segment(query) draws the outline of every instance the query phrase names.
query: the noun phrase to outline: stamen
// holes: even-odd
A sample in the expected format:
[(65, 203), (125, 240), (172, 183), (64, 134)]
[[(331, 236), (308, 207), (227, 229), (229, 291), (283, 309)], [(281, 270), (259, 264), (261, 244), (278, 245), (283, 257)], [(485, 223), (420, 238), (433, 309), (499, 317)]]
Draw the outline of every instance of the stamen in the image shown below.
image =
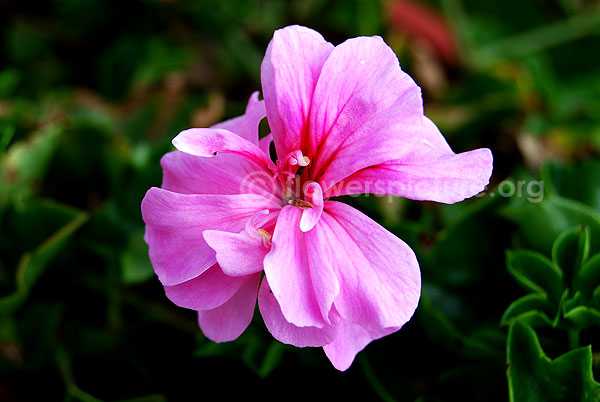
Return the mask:
[(268, 248), (271, 244), (271, 241), (272, 235), (267, 232), (266, 230), (261, 228), (262, 229), (257, 229), (257, 232), (262, 236), (263, 240), (263, 245)]
[(296, 199), (292, 199), (288, 201), (289, 205), (295, 206), (302, 209), (313, 208), (314, 208), (313, 204), (307, 201), (303, 200)]

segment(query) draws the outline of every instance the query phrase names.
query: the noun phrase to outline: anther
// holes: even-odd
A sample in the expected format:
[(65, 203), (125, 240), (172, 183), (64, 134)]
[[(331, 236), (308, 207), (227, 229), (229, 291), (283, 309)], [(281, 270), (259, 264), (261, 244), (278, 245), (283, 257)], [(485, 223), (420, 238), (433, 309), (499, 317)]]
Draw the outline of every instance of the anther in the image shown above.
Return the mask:
[(262, 229), (257, 229), (257, 232), (262, 236), (263, 240), (263, 245), (268, 248), (270, 245), (272, 236), (266, 230), (261, 228)]
[(313, 208), (314, 208), (313, 204), (307, 201), (303, 200), (296, 199), (292, 199), (288, 201), (288, 204), (302, 209)]

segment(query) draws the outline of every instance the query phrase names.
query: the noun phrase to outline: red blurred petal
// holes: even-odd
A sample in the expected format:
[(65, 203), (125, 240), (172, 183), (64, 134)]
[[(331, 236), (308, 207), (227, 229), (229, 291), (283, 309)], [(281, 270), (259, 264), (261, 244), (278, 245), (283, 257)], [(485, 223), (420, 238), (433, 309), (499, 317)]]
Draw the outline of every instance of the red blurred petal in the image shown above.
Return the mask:
[(397, 0), (389, 2), (388, 13), (388, 19), (391, 26), (397, 30), (402, 32), (414, 39), (419, 39), (425, 41), (431, 45), (440, 58), (449, 64), (454, 64), (456, 60), (457, 48), (454, 34), (446, 20), (433, 8), (425, 4), (410, 0)]

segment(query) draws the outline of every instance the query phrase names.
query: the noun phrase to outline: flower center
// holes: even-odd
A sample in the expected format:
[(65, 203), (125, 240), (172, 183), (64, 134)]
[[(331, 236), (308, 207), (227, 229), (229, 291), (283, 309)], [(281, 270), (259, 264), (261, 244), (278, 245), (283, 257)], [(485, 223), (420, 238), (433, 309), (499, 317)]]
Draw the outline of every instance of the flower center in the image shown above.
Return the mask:
[(284, 159), (277, 160), (277, 171), (274, 176), (281, 186), (283, 195), (283, 205), (292, 205), (302, 209), (313, 208), (312, 203), (303, 199), (303, 187), (302, 172), (304, 168), (310, 164), (310, 158), (302, 154), (300, 150), (291, 151)]

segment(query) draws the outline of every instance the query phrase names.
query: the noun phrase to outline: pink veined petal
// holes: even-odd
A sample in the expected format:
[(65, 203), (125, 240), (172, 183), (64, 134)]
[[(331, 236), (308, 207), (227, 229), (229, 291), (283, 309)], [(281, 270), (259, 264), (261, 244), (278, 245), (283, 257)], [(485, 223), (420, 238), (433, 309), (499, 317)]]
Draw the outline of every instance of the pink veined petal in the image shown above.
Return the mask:
[(333, 45), (325, 41), (319, 33), (308, 28), (297, 26), (291, 26), (276, 31), (267, 49), (261, 68), (261, 79), (268, 120), (273, 136), (277, 153), (281, 157), (301, 147), (302, 136), (305, 131), (313, 92), (323, 63), (333, 49)]
[(231, 194), (251, 193), (260, 194), (267, 197), (273, 197), (276, 193), (271, 174), (258, 170), (242, 156), (222, 153), (212, 158), (201, 157), (192, 155), (179, 151), (166, 153), (160, 161), (163, 168), (163, 177), (162, 188), (171, 191), (184, 194)]
[(418, 134), (422, 124), (423, 110), (420, 89), (408, 75), (401, 70), (396, 56), (380, 37), (361, 37), (348, 40), (335, 48), (323, 65), (314, 93), (310, 114), (309, 156), (313, 160), (309, 178), (320, 183), (325, 191), (347, 176), (361, 169), (393, 159), (405, 143)]
[(256, 304), (260, 274), (256, 274), (246, 278), (244, 283), (234, 295), (224, 304), (214, 309), (210, 310), (198, 311), (198, 319), (199, 325), (205, 336), (215, 342), (229, 342), (239, 337), (245, 330), (252, 320)]
[(364, 349), (371, 341), (390, 334), (400, 329), (396, 327), (379, 330), (368, 330), (361, 326), (344, 320), (341, 320), (336, 338), (330, 343), (322, 347), (335, 368), (341, 371), (347, 370), (351, 365), (357, 353)]
[(331, 319), (331, 324), (320, 328), (310, 326), (300, 327), (294, 325), (288, 322), (283, 315), (280, 307), (270, 288), (266, 278), (265, 277), (260, 288), (258, 299), (260, 312), (267, 328), (274, 338), (285, 344), (290, 344), (297, 347), (318, 347), (332, 342), (335, 338), (340, 320), (338, 314), (332, 314)]
[(258, 127), (260, 122), (266, 115), (265, 102), (258, 99), (259, 94), (257, 90), (251, 95), (246, 108), (245, 114), (217, 124), (211, 127), (225, 129), (234, 133), (256, 145), (259, 143), (258, 136)]
[(333, 303), (342, 319), (375, 331), (390, 327), (400, 327), (411, 318), (417, 306), (420, 295), (421, 285), (419, 266), (413, 251), (401, 240), (365, 215), (353, 208), (340, 202), (325, 201), (325, 210), (317, 227), (325, 228), (323, 237), (328, 242), (334, 269), (340, 284), (340, 291)]
[(180, 151), (193, 155), (205, 157), (211, 157), (215, 156), (219, 153), (230, 153), (240, 155), (244, 157), (255, 165), (257, 170), (261, 169), (266, 172), (275, 171), (276, 167), (267, 155), (256, 145), (228, 130), (216, 128), (192, 128), (181, 132), (172, 141), (173, 145)]
[(146, 227), (146, 238), (149, 245), (149, 256), (155, 271), (163, 285), (175, 285), (197, 277), (216, 262), (214, 250), (207, 245), (202, 235), (203, 231), (208, 229), (238, 232), (244, 228), (247, 220), (259, 211), (266, 209), (278, 210), (281, 205), (264, 197), (253, 194), (232, 195), (180, 194), (157, 188), (151, 188), (146, 194), (142, 202), (142, 214)]
[(311, 203), (314, 208), (304, 208), (300, 222), (300, 229), (304, 232), (310, 231), (317, 223), (322, 215), (324, 202), (323, 199), (323, 192), (321, 186), (315, 182), (311, 182), (304, 187), (305, 200)]
[[(272, 228), (277, 217), (278, 211), (265, 217), (269, 210), (259, 212), (252, 218), (248, 222), (245, 229), (238, 233), (234, 233), (222, 231), (210, 230), (203, 231), (204, 238), (210, 247), (216, 251), (216, 258), (224, 273), (230, 276), (244, 276), (262, 271), (264, 258), (270, 249), (269, 239), (266, 238), (257, 230), (268, 226)], [(264, 215), (259, 219), (260, 215)]]
[(418, 140), (405, 145), (412, 150), (400, 159), (388, 161), (379, 165), (360, 170), (342, 181), (328, 191), (326, 197), (364, 193), (390, 194), (418, 200), (426, 200), (447, 203), (454, 203), (469, 198), (485, 189), (491, 175), (493, 158), (489, 149), (478, 149), (458, 154), (454, 154), (433, 122), (424, 118), (423, 131)]
[[(260, 194), (266, 196), (275, 202), (281, 202), (281, 195), (273, 178), (273, 172), (276, 168), (274, 163), (270, 159), (259, 147), (236, 135), (226, 130), (225, 129), (191, 129), (183, 131), (173, 140), (173, 144), (181, 151), (196, 157), (206, 157), (206, 162), (196, 161), (187, 175), (195, 178), (200, 177), (199, 183), (211, 184), (211, 188), (218, 187), (218, 183), (221, 178), (226, 186), (219, 193), (235, 191), (235, 194)], [(165, 179), (169, 185), (173, 183), (172, 175), (165, 172)], [(196, 168), (206, 167), (206, 169), (196, 170)], [(180, 173), (180, 168), (172, 174)], [(238, 190), (234, 191), (237, 184)], [(200, 187), (194, 184), (194, 188)]]
[(181, 307), (196, 310), (205, 310), (217, 308), (222, 305), (234, 295), (246, 281), (248, 277), (232, 277), (225, 275), (217, 263), (197, 277), (177, 285), (169, 286), (165, 286), (165, 292), (167, 297), (175, 304)]
[(281, 211), (278, 218), (272, 240), (272, 246), (271, 250), (264, 260), (264, 270), (272, 291), (280, 306), (285, 319), (292, 324), (299, 327), (315, 327), (322, 328), (330, 324), (329, 315), (334, 298), (340, 291), (340, 286), (334, 272), (330, 261), (332, 252), (324, 238), (325, 234), (320, 229), (318, 225), (309, 232), (304, 233), (299, 228), (302, 212), (299, 208), (292, 206), (285, 206)]

